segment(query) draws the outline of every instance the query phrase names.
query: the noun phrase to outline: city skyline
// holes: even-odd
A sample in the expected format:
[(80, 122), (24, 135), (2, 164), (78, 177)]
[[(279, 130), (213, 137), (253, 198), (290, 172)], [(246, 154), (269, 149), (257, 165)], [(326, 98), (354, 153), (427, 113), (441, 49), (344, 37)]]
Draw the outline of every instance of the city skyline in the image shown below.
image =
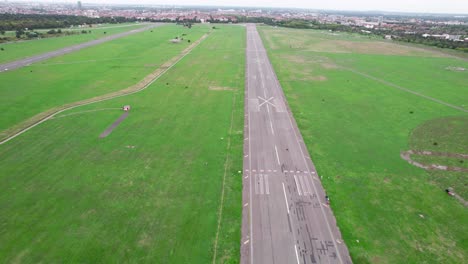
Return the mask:
[[(342, 0), (330, 0), (325, 2), (314, 0), (291, 0), (287, 2), (266, 0), (258, 0), (252, 3), (252, 1), (242, 0), (232, 1), (234, 0), (202, 0), (168, 0), (164, 1), (158, 0), (141, 0), (137, 3), (127, 0), (88, 0), (86, 1), (81, 1), (84, 7), (87, 3), (92, 4), (127, 4), (150, 5), (167, 5), (194, 6), (215, 6), (238, 7), (271, 7), (276, 8), (280, 7), (291, 8), (300, 8), (324, 10), (351, 11), (376, 11), (399, 12), (426, 13), (441, 13), (468, 14), (468, 1), (460, 0), (451, 0), (447, 1), (435, 0), (414, 0), (410, 1), (400, 0), (386, 1), (382, 2), (365, 0), (346, 1)], [(33, 2), (56, 3), (77, 3), (77, 0), (61, 0), (57, 1), (49, 0), (15, 0), (19, 2)]]

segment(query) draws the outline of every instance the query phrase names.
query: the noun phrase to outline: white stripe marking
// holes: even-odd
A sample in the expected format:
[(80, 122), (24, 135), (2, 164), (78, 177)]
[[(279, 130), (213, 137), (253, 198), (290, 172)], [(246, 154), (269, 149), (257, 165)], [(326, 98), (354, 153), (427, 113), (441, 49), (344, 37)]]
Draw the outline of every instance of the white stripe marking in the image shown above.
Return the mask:
[(285, 187), (284, 183), (282, 183), (283, 189), (285, 200), (286, 205), (288, 214), (290, 213), (289, 208), (288, 201), (287, 203), (287, 198), (286, 194)]
[(306, 179), (309, 177), (304, 176), (304, 180), (308, 191), (310, 195), (311, 193), (312, 195), (312, 190), (309, 184), (309, 181)]
[(278, 165), (280, 165), (280, 161), (278, 152), (277, 147), (275, 144), (275, 149), (277, 160)]
[(294, 248), (295, 246), (295, 251), (296, 255), (297, 263), (300, 264), (299, 257), (297, 249), (297, 245), (295, 243)]
[(260, 194), (264, 194), (264, 186), (263, 175), (261, 174), (259, 175), (260, 179)]
[(255, 174), (255, 194), (258, 194), (258, 176), (259, 175)]
[(269, 188), (268, 175), (265, 175), (265, 185), (266, 191), (265, 189), (267, 195), (268, 193), (269, 195)]
[(270, 125), (273, 136), (275, 134), (274, 131), (272, 122), (270, 119)]
[(305, 180), (304, 177), (303, 178), (300, 174), (298, 177), (299, 177), (301, 184), (304, 196), (305, 195), (311, 194), (310, 193), (306, 187), (306, 185), (304, 181)]
[(300, 196), (302, 195), (301, 192), (300, 188), (300, 184), (299, 183), (296, 175), (294, 175), (294, 179), (296, 184), (297, 190)]

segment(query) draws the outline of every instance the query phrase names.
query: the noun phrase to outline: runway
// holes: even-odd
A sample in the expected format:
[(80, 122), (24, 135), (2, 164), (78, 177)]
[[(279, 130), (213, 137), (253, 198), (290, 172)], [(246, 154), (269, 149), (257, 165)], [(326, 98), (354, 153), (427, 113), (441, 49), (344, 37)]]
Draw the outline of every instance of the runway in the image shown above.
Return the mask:
[(270, 62), (255, 25), (249, 24), (247, 28), (245, 112), (243, 177), (243, 208), (241, 254), (241, 263), (266, 263), (270, 264), (299, 263), (352, 263), (346, 246), (336, 225), (336, 221), (325, 199), (325, 194), (315, 168), (309, 155)]
[(84, 48), (90, 47), (123, 37), (142, 32), (155, 27), (162, 25), (163, 24), (156, 23), (155, 24), (137, 29), (132, 30), (125, 32), (112, 35), (83, 43), (67, 47), (57, 50), (44, 53), (34, 56), (10, 62), (2, 64), (0, 64), (0, 73), (2, 72), (14, 70), (25, 66), (51, 58), (59, 56), (80, 50)]

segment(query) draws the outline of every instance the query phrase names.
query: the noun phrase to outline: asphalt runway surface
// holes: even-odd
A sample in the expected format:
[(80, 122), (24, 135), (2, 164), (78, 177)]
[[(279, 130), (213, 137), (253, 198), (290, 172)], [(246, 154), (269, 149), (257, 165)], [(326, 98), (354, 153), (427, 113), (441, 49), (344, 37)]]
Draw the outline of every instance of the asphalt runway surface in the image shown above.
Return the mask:
[(348, 250), (336, 225), (336, 221), (325, 199), (325, 194), (316, 171), (288, 105), (255, 26), (250, 24), (247, 27), (246, 75), (243, 187), (243, 208), (241, 254), (241, 263), (266, 263), (270, 264), (299, 263), (352, 263)]
[(89, 47), (104, 43), (113, 40), (134, 34), (139, 33), (158, 26), (163, 24), (156, 23), (151, 25), (137, 29), (132, 30), (108, 36), (87, 42), (67, 47), (57, 50), (40, 54), (38, 55), (6, 63), (0, 65), (0, 73), (2, 72), (14, 70), (25, 66), (51, 58), (59, 56), (80, 50)]

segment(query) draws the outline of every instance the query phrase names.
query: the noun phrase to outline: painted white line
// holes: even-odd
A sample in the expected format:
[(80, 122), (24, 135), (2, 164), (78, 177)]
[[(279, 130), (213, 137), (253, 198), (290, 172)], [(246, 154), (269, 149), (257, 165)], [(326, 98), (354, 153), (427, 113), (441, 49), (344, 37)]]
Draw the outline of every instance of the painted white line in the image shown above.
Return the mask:
[(246, 203), (245, 202), (244, 207), (248, 206), (248, 203)]
[(269, 188), (268, 175), (264, 175), (265, 177), (265, 193), (268, 194), (270, 193)]
[(264, 172), (264, 170), (260, 170), (260, 172)]
[(284, 195), (286, 205), (288, 214), (290, 213), (289, 208), (288, 201), (287, 203), (287, 198), (286, 194), (285, 187), (284, 183), (282, 183)]
[(275, 149), (277, 160), (278, 165), (280, 165), (280, 161), (278, 152), (277, 147), (275, 144)]
[(248, 157), (250, 155), (245, 155), (244, 158)]
[(304, 195), (310, 194), (309, 193), (304, 182), (304, 178), (300, 175), (298, 175), (299, 181), (300, 181), (303, 192)]
[(297, 245), (295, 243), (294, 248), (295, 246), (295, 251), (296, 255), (297, 263), (300, 264), (299, 257), (297, 249)]
[(264, 194), (264, 179), (262, 174), (259, 175), (260, 181), (260, 194)]
[(250, 242), (248, 241), (250, 240), (246, 240), (244, 243), (244, 245)]
[(294, 175), (294, 179), (296, 184), (297, 190), (300, 196), (302, 195), (300, 188), (300, 183), (299, 183), (296, 175)]
[(258, 176), (259, 175), (255, 174), (255, 194), (258, 194), (259, 193), (258, 188)]
[(270, 125), (272, 134), (274, 135), (275, 134), (274, 131), (273, 125), (271, 119), (270, 121)]
[(273, 170), (273, 172), (277, 172), (277, 170)]
[(309, 182), (307, 178), (309, 178), (304, 175), (304, 179), (306, 186), (306, 187), (308, 190), (309, 194), (312, 194), (312, 190), (309, 184)]

